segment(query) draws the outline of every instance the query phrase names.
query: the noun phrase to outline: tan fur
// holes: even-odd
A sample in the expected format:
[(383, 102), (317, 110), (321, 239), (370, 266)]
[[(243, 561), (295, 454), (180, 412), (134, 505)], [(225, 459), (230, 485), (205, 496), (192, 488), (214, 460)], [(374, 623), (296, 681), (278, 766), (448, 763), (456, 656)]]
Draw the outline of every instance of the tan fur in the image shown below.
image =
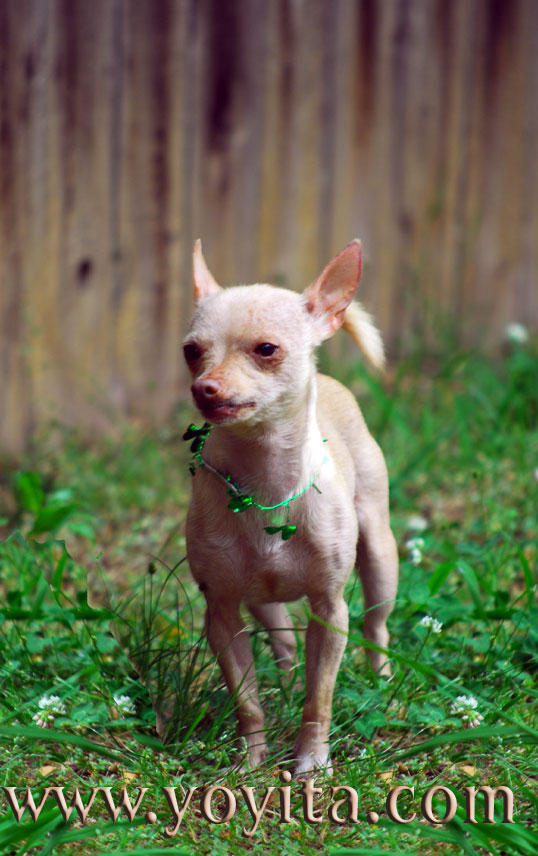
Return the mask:
[[(186, 342), (186, 352), (193, 376), (193, 395), (202, 415), (215, 425), (203, 451), (204, 459), (262, 505), (274, 505), (302, 491), (314, 478), (320, 494), (311, 486), (289, 504), (289, 522), (298, 528), (289, 540), (265, 532), (264, 526), (285, 522), (286, 510), (231, 512), (225, 486), (214, 473), (203, 468), (196, 472), (187, 523), (187, 550), (191, 571), (208, 601), (206, 625), (209, 643), (219, 662), (230, 692), (236, 697), (239, 732), (247, 742), (250, 765), (258, 765), (266, 755), (263, 715), (259, 701), (249, 636), (239, 611), (242, 602), (269, 631), (274, 654), (281, 668), (290, 669), (294, 663), (295, 637), (284, 603), (306, 596), (313, 614), (306, 633), (306, 700), (295, 750), (296, 775), (302, 776), (316, 768), (329, 768), (329, 731), (334, 683), (346, 641), (348, 618), (342, 590), (353, 567), (358, 565), (365, 596), (365, 637), (384, 648), (389, 643), (386, 622), (396, 595), (398, 568), (397, 553), (389, 522), (387, 473), (382, 453), (369, 433), (353, 395), (337, 381), (315, 373), (314, 348), (343, 324), (376, 366), (383, 358), (381, 340), (367, 313), (355, 304), (348, 309), (360, 277), (361, 251), (359, 242), (353, 242), (331, 262), (303, 295), (266, 285), (219, 289), (208, 270), (197, 243), (194, 260), (196, 311)], [(368, 651), (373, 669), (390, 673), (385, 654)], [(261, 345), (275, 346), (275, 353), (266, 354)]]

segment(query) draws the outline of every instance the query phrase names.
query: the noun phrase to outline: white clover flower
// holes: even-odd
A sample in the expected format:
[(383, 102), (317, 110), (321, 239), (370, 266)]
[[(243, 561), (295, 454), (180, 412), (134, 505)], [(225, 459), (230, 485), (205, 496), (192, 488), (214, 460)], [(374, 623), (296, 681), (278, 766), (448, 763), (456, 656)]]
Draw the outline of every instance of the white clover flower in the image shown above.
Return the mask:
[(505, 336), (510, 342), (518, 344), (523, 344), (528, 341), (529, 336), (527, 328), (520, 323), (512, 322), (505, 327)]
[(59, 714), (66, 714), (66, 708), (64, 703), (59, 696), (53, 695), (42, 697), (37, 705), (43, 710), (46, 710), (52, 713)]
[(38, 705), (41, 710), (32, 717), (33, 721), (40, 727), (46, 728), (52, 725), (56, 716), (66, 714), (66, 706), (59, 696), (52, 695), (50, 696), (44, 696), (39, 700)]
[(438, 634), (441, 632), (443, 625), (439, 620), (429, 615), (425, 615), (419, 622), (419, 626), (431, 627), (432, 632)]
[(126, 714), (134, 714), (136, 711), (135, 704), (129, 696), (125, 695), (113, 695), (114, 702), (121, 713)]
[(477, 712), (478, 702), (473, 696), (462, 695), (457, 697), (451, 706), (450, 711), (453, 714), (459, 714), (466, 727), (473, 728), (478, 726), (483, 719), (483, 715)]
[(405, 545), (408, 550), (410, 555), (410, 559), (413, 564), (417, 565), (421, 562), (422, 558), (422, 554), (421, 549), (424, 545), (424, 540), (420, 537), (415, 537), (408, 540)]
[(463, 718), (464, 720), (468, 720), (468, 727), (471, 728), (477, 727), (479, 726), (481, 721), (483, 721), (483, 716), (479, 713), (478, 712), (472, 720), (470, 717), (464, 716)]
[(424, 531), (428, 526), (428, 522), (426, 518), (418, 514), (412, 515), (407, 519), (406, 524), (408, 529), (419, 532)]
[(474, 710), (478, 707), (478, 703), (476, 699), (472, 696), (459, 695), (451, 705), (451, 713), (460, 713), (470, 709)]

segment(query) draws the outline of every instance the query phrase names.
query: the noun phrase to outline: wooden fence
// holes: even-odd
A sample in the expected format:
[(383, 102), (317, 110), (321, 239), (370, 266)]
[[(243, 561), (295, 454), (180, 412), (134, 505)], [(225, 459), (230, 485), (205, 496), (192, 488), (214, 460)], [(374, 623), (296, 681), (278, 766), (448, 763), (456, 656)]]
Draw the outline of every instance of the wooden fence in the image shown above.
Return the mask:
[(450, 313), (465, 339), (499, 338), (505, 323), (516, 319), (532, 326), (538, 318), (538, 1), (527, 0), (0, 0), (0, 446), (16, 449), (51, 416), (95, 430), (105, 427), (119, 414), (161, 421), (181, 393), (185, 380), (178, 344), (190, 309), (190, 252), (194, 239), (201, 235), (209, 264), (221, 282), (271, 280), (302, 288), (334, 253), (356, 235), (363, 239), (367, 264), (361, 293), (394, 352), (418, 331), (431, 336), (436, 313)]

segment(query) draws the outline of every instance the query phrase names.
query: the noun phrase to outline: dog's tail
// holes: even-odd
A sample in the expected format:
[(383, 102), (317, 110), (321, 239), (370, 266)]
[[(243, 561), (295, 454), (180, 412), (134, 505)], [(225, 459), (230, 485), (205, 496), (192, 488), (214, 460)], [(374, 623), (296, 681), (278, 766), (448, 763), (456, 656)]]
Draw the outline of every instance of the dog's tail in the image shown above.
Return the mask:
[(370, 314), (357, 302), (352, 302), (345, 311), (343, 327), (351, 336), (367, 358), (375, 368), (382, 370), (385, 364), (385, 357), (384, 348), (380, 333), (376, 327)]

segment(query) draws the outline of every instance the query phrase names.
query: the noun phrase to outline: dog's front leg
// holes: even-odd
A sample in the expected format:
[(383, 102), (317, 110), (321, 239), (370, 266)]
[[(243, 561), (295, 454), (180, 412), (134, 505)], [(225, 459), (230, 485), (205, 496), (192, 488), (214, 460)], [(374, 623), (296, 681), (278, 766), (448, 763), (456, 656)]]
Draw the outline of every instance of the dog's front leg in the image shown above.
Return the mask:
[(333, 694), (336, 676), (347, 640), (348, 618), (347, 606), (340, 592), (337, 596), (311, 600), (311, 606), (313, 614), (308, 626), (306, 636), (306, 700), (303, 712), (301, 729), (297, 740), (295, 752), (296, 762), (295, 775), (302, 775), (316, 769), (327, 768), (330, 773), (329, 760), (329, 732)]
[(239, 604), (235, 601), (226, 601), (218, 597), (213, 598), (205, 592), (207, 601), (206, 624), (206, 632), (211, 649), (217, 658), (230, 693), (236, 701), (236, 711), (240, 735), (246, 739), (249, 755), (249, 762), (252, 767), (259, 765), (266, 758), (266, 750), (263, 713), (259, 702), (253, 658), (249, 635), (239, 613)]

